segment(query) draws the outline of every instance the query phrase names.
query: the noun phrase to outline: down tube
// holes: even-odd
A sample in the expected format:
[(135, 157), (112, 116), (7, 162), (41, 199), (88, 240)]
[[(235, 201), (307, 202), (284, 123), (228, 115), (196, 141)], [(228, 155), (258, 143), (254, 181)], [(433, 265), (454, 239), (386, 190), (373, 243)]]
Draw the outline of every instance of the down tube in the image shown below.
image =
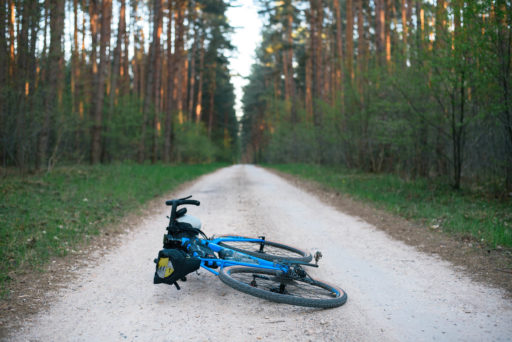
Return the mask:
[[(241, 261), (231, 260), (225, 260), (221, 259), (226, 266), (233, 266), (235, 265), (253, 267), (259, 267), (271, 269), (276, 269), (287, 272), (288, 267), (281, 264), (276, 263), (269, 261), (253, 256), (246, 254), (242, 252), (234, 251), (235, 252), (244, 256), (244, 257), (255, 261), (257, 263), (249, 263)], [(222, 250), (226, 250), (233, 251), (230, 249), (211, 242), (202, 240), (202, 243), (213, 251), (217, 253)]]

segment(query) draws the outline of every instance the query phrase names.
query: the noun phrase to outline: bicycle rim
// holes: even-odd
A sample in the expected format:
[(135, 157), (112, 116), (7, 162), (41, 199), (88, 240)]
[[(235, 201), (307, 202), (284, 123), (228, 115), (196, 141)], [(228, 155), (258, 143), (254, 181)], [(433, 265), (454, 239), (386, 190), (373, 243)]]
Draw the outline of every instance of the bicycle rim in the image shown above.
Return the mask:
[(345, 292), (339, 288), (310, 278), (297, 279), (293, 279), (283, 275), (281, 271), (258, 268), (240, 267), (228, 267), (220, 270), (219, 277), (224, 283), (233, 288), (240, 291), (257, 297), (276, 302), (299, 306), (323, 308), (332, 308), (341, 306), (346, 302), (347, 296)]
[[(257, 257), (268, 261), (283, 260), (301, 262), (309, 262), (313, 259), (310, 253), (301, 249), (283, 244), (265, 240), (254, 239), (257, 241), (246, 241), (242, 240), (232, 241), (225, 241), (219, 242), (219, 245), (225, 247)], [(229, 236), (233, 237), (244, 238), (239, 236)], [(263, 243), (263, 251), (260, 250)]]

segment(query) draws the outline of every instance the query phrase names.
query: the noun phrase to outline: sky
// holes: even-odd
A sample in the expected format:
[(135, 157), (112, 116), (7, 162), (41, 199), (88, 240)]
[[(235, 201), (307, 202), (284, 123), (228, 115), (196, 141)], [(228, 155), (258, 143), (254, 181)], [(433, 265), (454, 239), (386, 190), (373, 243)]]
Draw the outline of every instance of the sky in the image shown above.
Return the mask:
[(230, 65), (232, 76), (232, 81), (235, 88), (236, 102), (236, 114), (239, 119), (243, 114), (241, 101), (243, 94), (242, 88), (247, 82), (247, 78), (250, 73), (251, 66), (254, 62), (255, 58), (255, 50), (261, 41), (260, 34), (262, 24), (261, 19), (257, 12), (258, 8), (255, 4), (255, 0), (239, 0), (230, 2), (233, 7), (228, 8), (227, 15), (230, 24), (235, 30), (231, 37), (232, 44), (237, 50), (232, 53), (230, 60)]

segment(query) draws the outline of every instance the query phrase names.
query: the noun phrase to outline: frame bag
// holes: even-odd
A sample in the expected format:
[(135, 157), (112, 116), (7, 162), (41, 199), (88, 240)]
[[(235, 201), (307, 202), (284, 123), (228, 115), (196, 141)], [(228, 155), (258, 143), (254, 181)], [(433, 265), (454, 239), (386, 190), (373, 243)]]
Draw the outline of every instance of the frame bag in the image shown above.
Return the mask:
[(154, 284), (158, 284), (163, 283), (171, 285), (174, 284), (179, 291), (180, 288), (176, 281), (181, 280), (186, 280), (185, 276), (190, 273), (195, 271), (200, 268), (201, 259), (192, 257), (180, 249), (164, 249), (159, 251), (158, 258), (154, 260), (156, 264), (156, 269), (154, 277)]

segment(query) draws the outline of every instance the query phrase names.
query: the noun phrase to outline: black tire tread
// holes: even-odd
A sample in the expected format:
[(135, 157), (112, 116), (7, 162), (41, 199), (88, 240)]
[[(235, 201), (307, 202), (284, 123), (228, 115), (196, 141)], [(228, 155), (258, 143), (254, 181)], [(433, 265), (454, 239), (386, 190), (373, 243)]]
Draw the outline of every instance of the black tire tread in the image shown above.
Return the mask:
[(306, 307), (327, 308), (333, 308), (341, 306), (347, 301), (347, 295), (344, 291), (337, 287), (332, 285), (329, 285), (319, 281), (316, 281), (326, 287), (333, 288), (343, 294), (339, 297), (328, 299), (315, 299), (298, 297), (291, 295), (276, 293), (260, 289), (238, 281), (227, 274), (226, 270), (235, 271), (239, 269), (248, 272), (252, 270), (261, 272), (263, 270), (271, 274), (278, 271), (269, 270), (257, 268), (237, 267), (228, 267), (220, 270), (219, 275), (220, 280), (227, 285), (241, 292), (274, 302)]

